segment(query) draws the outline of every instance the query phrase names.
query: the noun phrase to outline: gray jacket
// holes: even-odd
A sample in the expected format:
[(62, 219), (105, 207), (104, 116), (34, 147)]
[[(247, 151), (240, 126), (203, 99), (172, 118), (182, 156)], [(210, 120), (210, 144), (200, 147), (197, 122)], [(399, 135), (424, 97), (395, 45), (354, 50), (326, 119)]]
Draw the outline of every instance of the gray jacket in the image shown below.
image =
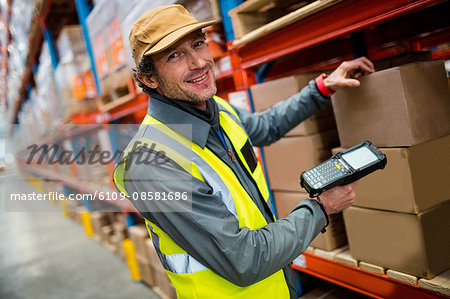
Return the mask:
[[(149, 114), (165, 124), (192, 124), (192, 141), (200, 146), (209, 148), (232, 168), (236, 175), (268, 222), (266, 226), (256, 230), (251, 230), (245, 227), (239, 228), (238, 219), (224, 206), (222, 194), (214, 194), (211, 186), (193, 177), (172, 161), (158, 165), (138, 165), (132, 162), (127, 174), (126, 188), (129, 194), (136, 192), (160, 192), (183, 191), (191, 188), (192, 206), (180, 206), (178, 212), (157, 212), (151, 201), (131, 200), (140, 214), (163, 229), (177, 244), (203, 265), (234, 284), (241, 286), (248, 286), (265, 278), (283, 268), (290, 290), (291, 298), (297, 298), (295, 278), (288, 264), (302, 253), (325, 225), (325, 216), (316, 201), (308, 199), (302, 200), (287, 217), (273, 222), (269, 211), (265, 208), (255, 186), (238, 163), (233, 163), (216, 131), (207, 123), (188, 113), (160, 101), (149, 98)], [(302, 121), (321, 110), (330, 101), (318, 92), (313, 80), (301, 92), (261, 113), (250, 114), (244, 109), (234, 108), (244, 126), (252, 144), (259, 147), (271, 144), (279, 139)]]

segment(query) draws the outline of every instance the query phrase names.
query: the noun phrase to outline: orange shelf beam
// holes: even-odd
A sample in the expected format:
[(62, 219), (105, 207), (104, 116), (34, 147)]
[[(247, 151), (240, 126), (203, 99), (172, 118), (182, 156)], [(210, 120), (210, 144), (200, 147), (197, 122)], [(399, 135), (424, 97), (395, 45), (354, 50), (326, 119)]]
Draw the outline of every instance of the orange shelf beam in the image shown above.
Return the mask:
[(274, 33), (243, 46), (238, 46), (237, 52), (242, 59), (241, 64), (242, 68), (247, 69), (276, 59), (281, 57), (343, 36), (399, 17), (417, 11), (421, 10), (441, 2), (436, 0), (386, 0), (382, 1), (362, 0), (348, 0), (339, 3), (333, 6), (300, 21), (279, 30)]
[(450, 297), (418, 287), (417, 285), (411, 285), (387, 277), (387, 275), (380, 275), (366, 271), (331, 260), (316, 256), (315, 254), (303, 253), (305, 268), (293, 264), (292, 268), (328, 281), (374, 298), (402, 298), (415, 299), (450, 298)]

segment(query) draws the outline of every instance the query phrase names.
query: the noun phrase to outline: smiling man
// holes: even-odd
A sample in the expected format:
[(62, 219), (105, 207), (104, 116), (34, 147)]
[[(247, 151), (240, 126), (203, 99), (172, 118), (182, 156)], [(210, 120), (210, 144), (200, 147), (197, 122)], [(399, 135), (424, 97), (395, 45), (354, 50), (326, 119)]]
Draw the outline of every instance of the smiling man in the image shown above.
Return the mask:
[[(320, 76), (311, 82), (299, 93), (260, 114), (251, 114), (215, 96), (214, 62), (201, 29), (215, 22), (200, 23), (180, 5), (158, 7), (144, 14), (133, 26), (129, 38), (136, 69), (134, 75), (143, 91), (149, 95), (148, 114), (114, 170), (114, 180), (118, 189), (128, 195), (139, 212), (144, 218), (159, 257), (180, 298), (296, 298), (295, 281), (290, 264), (327, 225), (328, 215), (339, 212), (351, 205), (355, 196), (352, 185), (337, 187), (323, 193), (320, 200), (305, 199), (285, 218), (275, 221), (271, 209), (268, 189), (261, 166), (255, 156), (252, 146), (264, 146), (275, 142), (306, 118), (318, 112), (329, 102), (331, 94), (339, 88), (358, 86), (360, 82), (356, 78), (365, 72), (374, 72), (373, 64), (365, 58), (344, 62), (329, 76)], [(152, 152), (163, 157), (164, 163), (141, 164), (134, 163), (141, 152)]]
[(200, 31), (194, 31), (183, 38), (174, 45), (166, 49), (147, 58), (153, 60), (157, 73), (153, 76), (137, 75), (138, 79), (149, 87), (168, 98), (184, 100), (194, 104), (198, 108), (203, 110), (206, 109), (206, 101), (214, 96), (216, 92), (216, 87), (214, 77), (214, 61), (206, 43), (204, 34)]

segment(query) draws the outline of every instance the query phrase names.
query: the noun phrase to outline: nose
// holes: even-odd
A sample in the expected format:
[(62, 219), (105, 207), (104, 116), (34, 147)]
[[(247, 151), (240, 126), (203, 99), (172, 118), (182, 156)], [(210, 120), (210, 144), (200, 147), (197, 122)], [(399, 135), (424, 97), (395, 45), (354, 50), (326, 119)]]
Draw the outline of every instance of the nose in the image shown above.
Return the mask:
[(202, 55), (193, 49), (190, 51), (189, 52), (189, 67), (191, 70), (204, 68), (205, 67), (207, 63), (205, 59), (202, 56)]

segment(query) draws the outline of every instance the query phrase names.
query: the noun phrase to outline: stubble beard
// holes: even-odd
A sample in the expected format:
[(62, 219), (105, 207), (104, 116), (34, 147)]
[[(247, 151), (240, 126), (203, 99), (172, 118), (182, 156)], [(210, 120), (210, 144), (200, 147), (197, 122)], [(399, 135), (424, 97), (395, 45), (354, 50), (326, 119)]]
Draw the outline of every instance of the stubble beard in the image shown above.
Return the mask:
[(211, 73), (213, 77), (212, 81), (214, 86), (213, 90), (210, 95), (202, 97), (195, 93), (188, 90), (183, 90), (178, 87), (175, 83), (170, 82), (166, 82), (157, 74), (155, 77), (158, 83), (158, 87), (163, 95), (169, 98), (186, 101), (194, 103), (199, 103), (204, 102), (211, 98), (215, 95), (217, 91), (217, 87), (214, 74), (212, 71), (212, 68), (210, 68)]

